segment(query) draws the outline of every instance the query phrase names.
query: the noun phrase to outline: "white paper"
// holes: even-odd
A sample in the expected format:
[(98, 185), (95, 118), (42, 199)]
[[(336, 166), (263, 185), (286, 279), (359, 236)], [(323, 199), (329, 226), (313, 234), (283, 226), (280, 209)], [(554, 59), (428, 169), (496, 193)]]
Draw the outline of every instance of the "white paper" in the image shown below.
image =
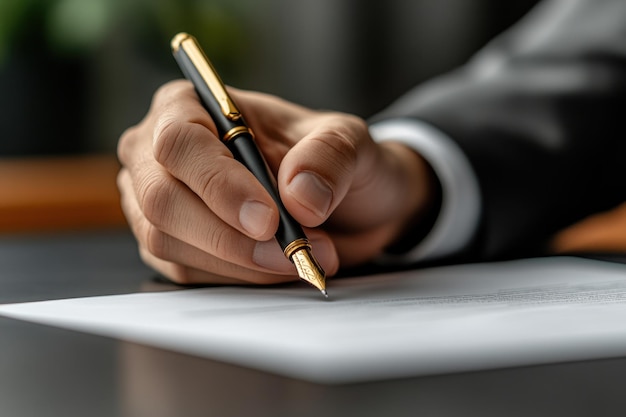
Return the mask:
[(325, 383), (343, 383), (576, 360), (626, 356), (626, 265), (571, 258), (545, 258), (500, 263), (452, 266), (357, 278), (329, 280), (330, 301), (325, 301), (316, 289), (306, 286), (271, 288), (225, 287), (58, 300), (4, 305), (0, 306), (1, 315), (108, 336), (251, 367), (296, 378)]

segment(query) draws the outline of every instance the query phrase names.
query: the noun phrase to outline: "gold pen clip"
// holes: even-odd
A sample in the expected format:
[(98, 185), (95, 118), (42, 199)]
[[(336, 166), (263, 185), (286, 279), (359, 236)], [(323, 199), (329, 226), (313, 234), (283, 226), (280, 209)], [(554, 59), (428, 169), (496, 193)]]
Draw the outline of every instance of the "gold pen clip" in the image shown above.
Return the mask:
[(179, 33), (172, 39), (171, 46), (174, 52), (178, 51), (181, 47), (197, 69), (211, 91), (213, 95), (218, 102), (222, 111), (223, 115), (232, 121), (237, 121), (241, 116), (241, 114), (227, 93), (223, 83), (212, 66), (210, 62), (200, 47), (197, 41), (193, 36), (186, 33)]

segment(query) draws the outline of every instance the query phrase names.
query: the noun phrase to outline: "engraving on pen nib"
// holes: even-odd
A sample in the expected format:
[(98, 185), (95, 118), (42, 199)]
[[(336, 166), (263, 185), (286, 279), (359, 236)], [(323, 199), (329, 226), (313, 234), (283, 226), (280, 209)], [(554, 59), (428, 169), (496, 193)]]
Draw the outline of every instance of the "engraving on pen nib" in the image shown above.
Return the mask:
[(323, 270), (306, 249), (296, 250), (292, 255), (292, 260), (297, 270), (299, 277), (308, 282), (323, 292), (325, 292), (325, 278)]

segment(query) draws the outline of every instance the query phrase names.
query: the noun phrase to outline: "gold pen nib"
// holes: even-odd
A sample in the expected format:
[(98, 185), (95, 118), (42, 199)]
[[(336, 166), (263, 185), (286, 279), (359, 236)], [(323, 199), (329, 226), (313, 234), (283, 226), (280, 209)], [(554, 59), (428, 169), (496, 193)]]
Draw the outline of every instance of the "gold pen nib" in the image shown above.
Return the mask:
[(291, 253), (290, 257), (296, 268), (299, 277), (319, 289), (324, 296), (328, 299), (328, 295), (326, 291), (325, 277), (325, 273), (317, 261), (313, 256), (310, 250), (310, 245), (307, 244), (296, 249)]

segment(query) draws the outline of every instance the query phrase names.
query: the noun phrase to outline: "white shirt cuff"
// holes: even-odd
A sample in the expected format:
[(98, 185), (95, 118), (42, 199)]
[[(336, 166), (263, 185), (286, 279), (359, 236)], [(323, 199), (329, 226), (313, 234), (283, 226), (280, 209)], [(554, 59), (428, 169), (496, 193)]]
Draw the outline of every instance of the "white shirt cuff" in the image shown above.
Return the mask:
[(452, 255), (462, 250), (470, 241), (477, 230), (481, 209), (480, 189), (472, 167), (460, 147), (445, 134), (432, 126), (421, 121), (409, 119), (394, 119), (370, 125), (370, 134), (376, 142), (394, 141), (403, 143), (413, 148), (430, 163), (442, 186), (442, 204), (439, 215), (429, 234), (410, 251), (400, 256), (387, 255), (380, 261), (410, 262), (436, 259)]

